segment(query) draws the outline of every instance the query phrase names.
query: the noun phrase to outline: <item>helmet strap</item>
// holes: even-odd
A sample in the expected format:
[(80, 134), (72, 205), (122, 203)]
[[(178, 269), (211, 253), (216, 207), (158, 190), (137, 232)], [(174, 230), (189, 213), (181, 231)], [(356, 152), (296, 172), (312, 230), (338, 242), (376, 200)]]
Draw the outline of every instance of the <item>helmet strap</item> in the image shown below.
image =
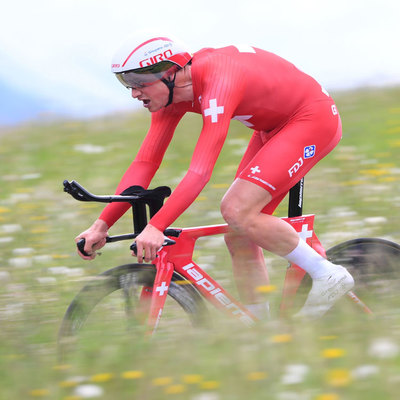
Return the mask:
[(165, 106), (165, 107), (169, 106), (172, 102), (173, 100), (173, 96), (174, 92), (173, 92), (175, 85), (176, 73), (175, 73), (173, 78), (172, 79), (168, 79), (164, 78), (160, 80), (168, 87), (169, 91), (169, 98), (167, 103)]

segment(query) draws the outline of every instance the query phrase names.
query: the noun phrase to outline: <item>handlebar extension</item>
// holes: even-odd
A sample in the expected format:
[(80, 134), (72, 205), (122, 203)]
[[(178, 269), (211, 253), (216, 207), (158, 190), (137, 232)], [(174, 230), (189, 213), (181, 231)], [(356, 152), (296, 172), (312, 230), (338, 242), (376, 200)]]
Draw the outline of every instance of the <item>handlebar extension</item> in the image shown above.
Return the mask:
[[(144, 229), (147, 224), (147, 214), (146, 205), (149, 209), (150, 218), (156, 214), (162, 206), (166, 197), (171, 194), (171, 189), (166, 186), (161, 186), (154, 189), (147, 190), (140, 186), (132, 186), (123, 191), (120, 195), (112, 195), (100, 196), (92, 194), (77, 182), (73, 180), (72, 181), (64, 180), (63, 184), (65, 192), (70, 194), (75, 199), (81, 201), (91, 201), (104, 203), (123, 202), (131, 204), (133, 213), (133, 217), (134, 233), (122, 235), (110, 236), (106, 238), (106, 242), (113, 242), (123, 240), (134, 239)], [(167, 236), (178, 237), (181, 231), (180, 229), (167, 228), (163, 234)], [(80, 239), (77, 244), (78, 250), (86, 256), (90, 255), (84, 251), (85, 239)], [(163, 246), (175, 244), (175, 241), (166, 237)], [(132, 251), (136, 252), (135, 248), (136, 244), (134, 242), (131, 247)]]
[(136, 202), (144, 202), (148, 204), (159, 202), (163, 202), (165, 198), (171, 194), (171, 189), (166, 186), (161, 186), (151, 190), (147, 190), (140, 186), (132, 186), (126, 189), (119, 195), (106, 195), (101, 196), (92, 194), (76, 181), (72, 180), (73, 181), (64, 180), (63, 182), (64, 190), (77, 200), (82, 201), (90, 201), (106, 203), (117, 202), (128, 202), (132, 204)]

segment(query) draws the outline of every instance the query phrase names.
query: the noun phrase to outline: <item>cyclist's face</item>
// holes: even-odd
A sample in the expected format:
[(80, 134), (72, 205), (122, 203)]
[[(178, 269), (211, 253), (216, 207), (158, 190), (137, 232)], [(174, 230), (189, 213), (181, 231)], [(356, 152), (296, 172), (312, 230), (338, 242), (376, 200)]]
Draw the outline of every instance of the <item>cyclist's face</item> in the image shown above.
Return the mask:
[(152, 84), (148, 86), (140, 87), (136, 88), (132, 88), (132, 97), (139, 100), (143, 102), (143, 106), (151, 112), (155, 112), (161, 109), (167, 104), (169, 95), (169, 91), (167, 87), (162, 81), (157, 81)]

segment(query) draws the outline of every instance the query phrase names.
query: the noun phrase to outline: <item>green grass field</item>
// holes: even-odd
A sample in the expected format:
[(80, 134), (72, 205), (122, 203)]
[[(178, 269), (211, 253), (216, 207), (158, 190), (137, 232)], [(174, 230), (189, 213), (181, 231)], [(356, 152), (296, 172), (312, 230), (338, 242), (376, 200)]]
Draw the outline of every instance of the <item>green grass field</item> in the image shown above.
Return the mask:
[[(279, 320), (275, 314), (252, 329), (245, 328), (215, 312), (211, 313), (211, 328), (194, 331), (175, 314), (161, 323), (159, 333), (149, 342), (126, 328), (120, 298), (114, 297), (94, 314), (68, 359), (61, 362), (57, 357), (57, 331), (69, 302), (91, 276), (117, 265), (131, 262), (129, 243), (108, 245), (93, 262), (84, 262), (75, 254), (74, 237), (89, 226), (102, 209), (102, 205), (76, 202), (62, 191), (63, 179), (75, 179), (96, 194), (112, 194), (120, 177), (135, 155), (149, 123), (149, 114), (140, 112), (128, 115), (118, 115), (87, 121), (71, 120), (52, 122), (35, 122), (0, 132), (0, 399), (28, 399), (35, 398), (72, 400), (93, 397), (104, 399), (152, 399), (227, 400), (257, 399), (300, 400), (397, 399), (400, 385), (400, 300), (395, 298), (382, 316), (372, 319), (354, 312), (344, 299), (338, 311), (317, 322), (302, 324)], [(323, 244), (328, 247), (345, 240), (363, 236), (387, 238), (400, 244), (400, 87), (338, 93), (334, 96), (342, 117), (344, 132), (341, 144), (306, 177), (304, 212), (317, 214), (316, 229)], [(252, 132), (235, 120), (211, 181), (185, 215), (180, 217), (175, 226), (220, 223), (219, 202), (233, 178), (236, 168)], [(199, 116), (189, 115), (182, 121), (153, 185), (175, 186), (186, 170), (201, 123)], [(199, 240), (196, 259), (235, 294), (229, 259), (222, 240)], [(266, 254), (272, 281), (277, 289), (270, 294), (272, 306), (277, 307), (286, 264)], [(111, 234), (129, 232), (131, 220), (129, 214), (111, 229)], [(286, 201), (277, 211), (280, 216), (286, 215)]]

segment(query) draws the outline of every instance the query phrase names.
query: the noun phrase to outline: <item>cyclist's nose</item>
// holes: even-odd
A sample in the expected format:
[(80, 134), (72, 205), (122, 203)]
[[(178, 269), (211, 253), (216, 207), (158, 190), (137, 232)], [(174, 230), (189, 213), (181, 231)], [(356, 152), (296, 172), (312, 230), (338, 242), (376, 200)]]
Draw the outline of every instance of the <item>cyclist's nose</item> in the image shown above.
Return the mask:
[(140, 90), (136, 89), (137, 88), (132, 88), (132, 92), (131, 93), (133, 98), (137, 98), (141, 93)]

